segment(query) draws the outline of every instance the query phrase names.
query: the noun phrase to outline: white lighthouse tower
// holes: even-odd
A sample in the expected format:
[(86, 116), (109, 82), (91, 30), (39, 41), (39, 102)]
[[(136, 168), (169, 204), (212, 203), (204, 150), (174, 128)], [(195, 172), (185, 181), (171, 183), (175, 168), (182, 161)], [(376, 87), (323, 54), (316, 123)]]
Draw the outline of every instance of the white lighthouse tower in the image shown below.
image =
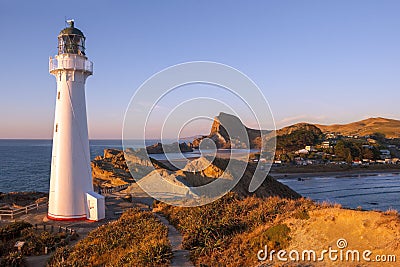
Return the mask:
[(49, 72), (55, 76), (57, 84), (55, 119), (54, 126), (52, 155), (50, 185), (48, 215), (48, 219), (59, 220), (77, 220), (81, 219), (98, 220), (104, 218), (104, 197), (93, 192), (92, 174), (91, 169), (85, 97), (85, 81), (93, 72), (93, 63), (87, 59), (85, 52), (85, 37), (81, 31), (74, 27), (74, 20), (69, 20), (69, 27), (62, 30), (58, 36), (58, 54), (49, 60)]

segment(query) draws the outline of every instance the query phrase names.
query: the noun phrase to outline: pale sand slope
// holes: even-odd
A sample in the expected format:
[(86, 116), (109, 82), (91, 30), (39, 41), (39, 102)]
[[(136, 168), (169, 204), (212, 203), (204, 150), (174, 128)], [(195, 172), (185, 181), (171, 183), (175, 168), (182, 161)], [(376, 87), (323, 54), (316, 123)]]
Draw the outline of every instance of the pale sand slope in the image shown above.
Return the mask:
[[(329, 257), (326, 253), (324, 262), (306, 262), (312, 266), (400, 266), (400, 216), (394, 212), (359, 211), (339, 208), (328, 208), (320, 210), (314, 210), (309, 213), (310, 217), (308, 220), (304, 220), (291, 218), (285, 222), (291, 229), (291, 237), (290, 246), (287, 251), (294, 249), (300, 252), (307, 249), (314, 249), (317, 253), (317, 258), (321, 256), (321, 251), (325, 249), (328, 250), (330, 245), (334, 249), (340, 251), (337, 245), (338, 239), (344, 238), (347, 242), (347, 247), (342, 249), (345, 260), (346, 250), (360, 250), (360, 262), (336, 261), (330, 261)], [(368, 257), (374, 261), (376, 255), (396, 255), (396, 262), (367, 262), (362, 259), (362, 254), (364, 250), (369, 250), (373, 253)], [(287, 263), (287, 266), (293, 266), (293, 263)]]

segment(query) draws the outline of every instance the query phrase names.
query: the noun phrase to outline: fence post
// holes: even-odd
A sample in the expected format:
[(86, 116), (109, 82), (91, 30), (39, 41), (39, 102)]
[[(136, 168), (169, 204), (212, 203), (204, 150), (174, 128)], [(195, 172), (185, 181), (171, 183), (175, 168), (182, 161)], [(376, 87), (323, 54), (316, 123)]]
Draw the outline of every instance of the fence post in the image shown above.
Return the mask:
[(26, 206), (25, 209), (25, 213), (28, 214), (28, 206)]
[(43, 224), (43, 231), (46, 231), (46, 224)]

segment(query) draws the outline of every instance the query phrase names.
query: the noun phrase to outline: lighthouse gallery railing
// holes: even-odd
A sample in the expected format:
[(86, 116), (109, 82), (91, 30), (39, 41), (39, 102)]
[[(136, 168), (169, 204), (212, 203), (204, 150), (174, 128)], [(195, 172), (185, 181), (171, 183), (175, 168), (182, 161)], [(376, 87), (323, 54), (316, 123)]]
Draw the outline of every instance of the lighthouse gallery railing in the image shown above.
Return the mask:
[(93, 73), (93, 63), (90, 61), (81, 57), (69, 57), (57, 59), (58, 58), (51, 58), (50, 56), (49, 63), (49, 71), (51, 72), (55, 70), (69, 69), (76, 70), (81, 70), (87, 72)]

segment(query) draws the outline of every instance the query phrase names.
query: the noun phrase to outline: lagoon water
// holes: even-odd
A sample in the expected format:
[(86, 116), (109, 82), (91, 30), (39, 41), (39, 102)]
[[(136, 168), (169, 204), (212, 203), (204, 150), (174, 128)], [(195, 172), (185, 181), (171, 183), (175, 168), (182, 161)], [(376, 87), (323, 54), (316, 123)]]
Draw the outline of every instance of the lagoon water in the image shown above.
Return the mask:
[(397, 173), (386, 173), (375, 175), (345, 175), (326, 177), (314, 177), (306, 178), (300, 181), (296, 178), (277, 179), (281, 182), (285, 184), (303, 196), (321, 202), (325, 201), (333, 203), (340, 203), (343, 207), (354, 208), (361, 207), (362, 209), (373, 210), (375, 209), (384, 211), (390, 209), (395, 209), (400, 211), (400, 175)]
[[(300, 182), (296, 179), (283, 179), (279, 180), (304, 196), (319, 201), (328, 201), (342, 204), (345, 207), (355, 208), (360, 206), (364, 209), (371, 209), (386, 210), (390, 208), (396, 209), (400, 211), (400, 175), (396, 174), (384, 174), (375, 176), (323, 177), (313, 177)], [(52, 140), (0, 140), (0, 192), (25, 191), (36, 191), (47, 192), (49, 187)], [(121, 149), (122, 145), (120, 140), (90, 140), (90, 147), (91, 159), (98, 155), (103, 155), (104, 148), (114, 148)], [(198, 152), (184, 154), (188, 157), (199, 156)], [(153, 144), (159, 140), (150, 140), (145, 144), (149, 145)], [(164, 159), (164, 155), (153, 155), (158, 159)], [(172, 154), (172, 158), (176, 158)]]

